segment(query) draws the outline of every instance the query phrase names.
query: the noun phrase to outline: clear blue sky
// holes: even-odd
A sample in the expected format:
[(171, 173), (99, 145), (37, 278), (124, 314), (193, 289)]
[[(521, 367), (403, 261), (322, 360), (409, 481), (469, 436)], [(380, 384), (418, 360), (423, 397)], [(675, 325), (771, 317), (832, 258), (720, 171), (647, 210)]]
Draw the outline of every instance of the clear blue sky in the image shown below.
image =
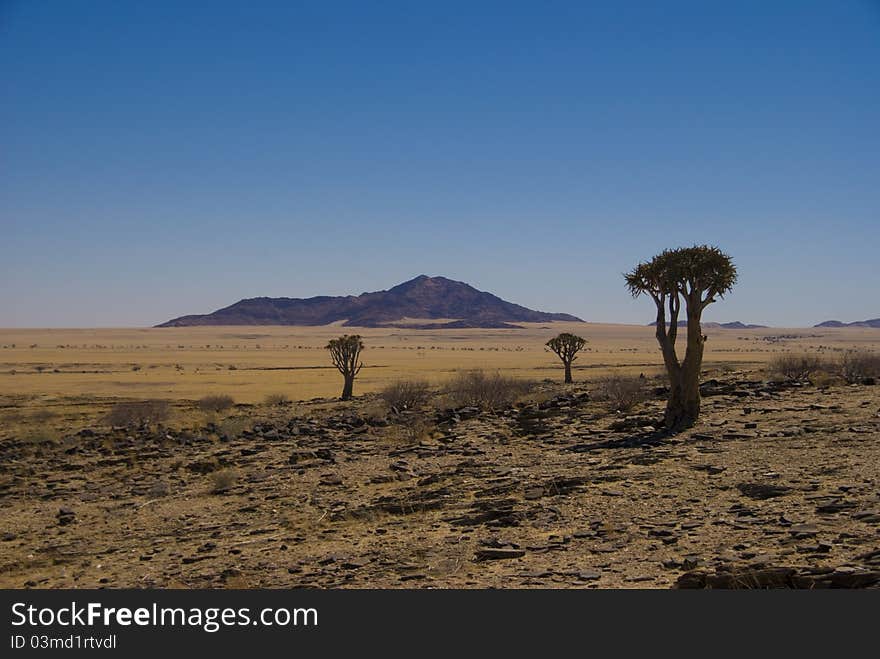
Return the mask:
[(734, 255), (742, 277), (732, 296), (709, 309), (707, 320), (735, 320), (791, 326), (880, 316), (880, 2), (869, 0), (738, 0), (563, 2), (152, 2), (0, 0), (0, 326), (147, 326), (181, 314), (208, 312), (244, 297), (357, 293), (386, 288), (421, 273), (460, 279), (532, 308), (573, 313), (593, 321), (650, 322), (652, 303), (628, 298), (620, 273), (665, 247), (711, 242)]

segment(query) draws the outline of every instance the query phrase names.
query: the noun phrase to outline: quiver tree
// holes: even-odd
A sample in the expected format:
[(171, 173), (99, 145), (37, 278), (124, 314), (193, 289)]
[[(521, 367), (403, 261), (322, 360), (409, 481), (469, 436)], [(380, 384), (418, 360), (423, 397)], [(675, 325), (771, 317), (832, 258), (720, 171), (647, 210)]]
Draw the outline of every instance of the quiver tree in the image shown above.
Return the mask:
[(344, 385), (341, 397), (342, 400), (349, 400), (352, 396), (354, 380), (364, 364), (359, 361), (360, 354), (364, 347), (363, 341), (359, 335), (344, 335), (330, 341), (326, 347), (329, 351), (334, 365), (344, 377)]
[(560, 333), (559, 335), (549, 340), (546, 345), (550, 350), (558, 356), (563, 363), (565, 371), (564, 383), (572, 383), (571, 365), (576, 358), (576, 354), (584, 347), (587, 342), (584, 338), (570, 333)]
[[(665, 414), (665, 427), (670, 430), (678, 430), (692, 425), (698, 417), (700, 409), (699, 379), (706, 337), (702, 334), (701, 315), (706, 307), (731, 290), (737, 279), (737, 271), (730, 257), (714, 247), (704, 245), (664, 251), (647, 262), (638, 264), (633, 270), (625, 275), (626, 284), (633, 297), (649, 294), (657, 307), (656, 326), (656, 337), (661, 349), (670, 383), (670, 392)], [(687, 341), (684, 359), (680, 361), (675, 349), (682, 299), (685, 306)]]

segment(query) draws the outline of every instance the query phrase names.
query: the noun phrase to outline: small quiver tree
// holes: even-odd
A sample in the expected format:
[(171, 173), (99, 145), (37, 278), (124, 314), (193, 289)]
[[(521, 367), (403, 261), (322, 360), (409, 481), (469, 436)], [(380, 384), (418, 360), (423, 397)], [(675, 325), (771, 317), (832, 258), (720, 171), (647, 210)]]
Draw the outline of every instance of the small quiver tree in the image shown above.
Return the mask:
[(348, 400), (352, 397), (354, 380), (364, 364), (359, 361), (360, 354), (364, 347), (363, 341), (359, 335), (344, 335), (336, 339), (331, 340), (326, 347), (329, 351), (334, 365), (344, 377), (344, 384), (341, 399)]
[(551, 351), (557, 355), (562, 362), (565, 370), (564, 380), (565, 384), (572, 383), (571, 365), (576, 358), (577, 353), (584, 347), (587, 342), (584, 338), (570, 333), (560, 333), (559, 335), (549, 340), (546, 345)]

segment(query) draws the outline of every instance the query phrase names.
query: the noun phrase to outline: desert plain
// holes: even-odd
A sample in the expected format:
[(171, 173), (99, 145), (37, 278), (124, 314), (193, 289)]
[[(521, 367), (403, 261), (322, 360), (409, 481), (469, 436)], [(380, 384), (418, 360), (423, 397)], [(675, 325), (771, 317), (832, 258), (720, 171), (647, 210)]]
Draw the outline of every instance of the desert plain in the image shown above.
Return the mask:
[[(522, 329), (443, 329), (312, 327), (208, 327), (129, 329), (1, 329), (0, 341), (0, 587), (351, 587), (406, 588), (651, 587), (692, 586), (877, 587), (880, 576), (880, 386), (828, 377), (821, 381), (784, 382), (768, 373), (768, 364), (779, 355), (810, 353), (832, 362), (848, 351), (880, 352), (880, 331), (871, 328), (749, 329), (706, 328), (703, 413), (695, 427), (670, 436), (657, 428), (664, 408), (662, 362), (651, 327), (557, 322), (524, 325)], [(444, 399), (444, 386), (457, 375), (477, 368), (531, 382), (530, 391), (502, 409), (457, 408)], [(324, 345), (344, 332), (362, 334), (366, 347), (353, 401), (337, 401), (343, 378), (331, 365)], [(595, 393), (610, 374), (644, 377), (645, 398), (628, 410), (614, 410)], [(389, 383), (425, 379), (436, 394), (416, 410), (392, 410), (378, 395)], [(170, 413), (158, 423), (114, 425), (106, 417), (116, 404), (148, 400), (168, 400)], [(575, 364), (573, 385), (562, 385), (562, 367), (543, 343), (566, 330), (589, 341)], [(206, 412), (197, 402), (205, 396), (230, 396), (232, 407)]]

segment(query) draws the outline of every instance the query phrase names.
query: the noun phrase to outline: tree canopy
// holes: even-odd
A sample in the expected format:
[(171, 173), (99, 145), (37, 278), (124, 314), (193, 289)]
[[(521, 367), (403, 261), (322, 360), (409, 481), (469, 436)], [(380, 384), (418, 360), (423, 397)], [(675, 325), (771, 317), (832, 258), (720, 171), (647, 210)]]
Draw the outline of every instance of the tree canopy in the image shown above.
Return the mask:
[(580, 351), (587, 343), (586, 339), (570, 333), (562, 333), (546, 342), (546, 346), (560, 358), (564, 362), (569, 363), (576, 358), (576, 353)]
[(355, 375), (359, 371), (363, 364), (358, 364), (358, 357), (364, 345), (360, 335), (344, 335), (338, 338), (330, 340), (326, 347), (330, 352), (332, 360), (337, 369), (345, 375)]
[(626, 284), (631, 294), (636, 297), (642, 294), (650, 294), (657, 304), (662, 304), (666, 298), (677, 294), (683, 296), (687, 300), (689, 309), (693, 303), (698, 302), (701, 310), (730, 291), (737, 280), (737, 270), (730, 256), (713, 246), (704, 245), (691, 247), (665, 250), (647, 262), (640, 263), (630, 272), (625, 275)]

